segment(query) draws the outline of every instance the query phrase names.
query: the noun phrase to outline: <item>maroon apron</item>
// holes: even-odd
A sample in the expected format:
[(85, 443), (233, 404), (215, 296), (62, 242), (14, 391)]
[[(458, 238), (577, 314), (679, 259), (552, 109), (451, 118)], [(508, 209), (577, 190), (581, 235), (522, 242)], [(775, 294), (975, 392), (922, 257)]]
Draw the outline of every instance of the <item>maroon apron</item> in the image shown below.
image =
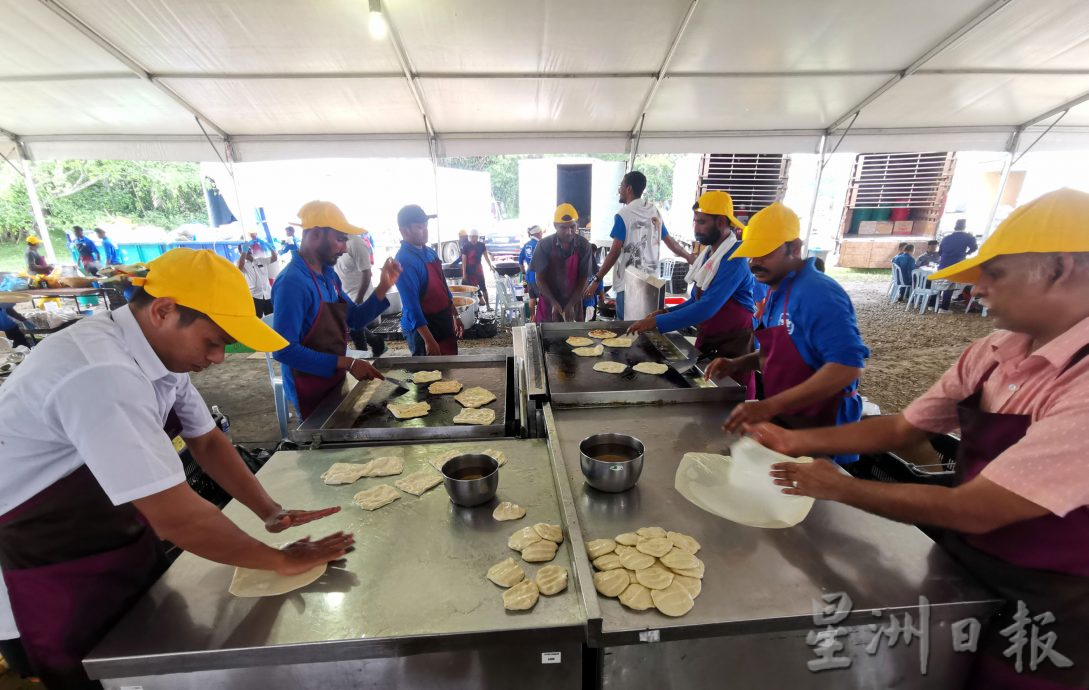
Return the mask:
[[(115, 507), (85, 464), (0, 517), (0, 567), (9, 593), (13, 614), (32, 669), (49, 689), (98, 688), (100, 684), (87, 678), (81, 662), (100, 639), (165, 570), (167, 563), (157, 536), (131, 502)], [(172, 438), (181, 432), (181, 424), (172, 410), (163, 429)]]
[[(579, 261), (578, 252), (573, 249), (572, 255), (563, 259), (562, 263), (556, 262), (554, 256), (549, 257), (549, 263), (544, 274), (538, 273), (536, 277), (537, 281), (547, 281), (554, 295), (558, 293), (555, 287), (558, 283), (557, 278), (565, 285), (573, 286), (574, 290), (581, 290), (578, 279), (579, 269)], [(534, 323), (553, 322), (553, 310), (551, 301), (540, 292), (537, 302)], [(581, 309), (582, 300), (578, 302)], [(561, 276), (555, 276), (558, 272)], [(568, 297), (572, 296), (568, 293)]]
[[(762, 365), (762, 374), (764, 397), (766, 399), (803, 383), (816, 373), (804, 360), (793, 343), (786, 325), (764, 327), (758, 328)], [(835, 425), (840, 402), (848, 394), (841, 390), (828, 399), (806, 406), (786, 411), (777, 417), (788, 426), (794, 428), (808, 428)], [(787, 286), (780, 323), (786, 320), (792, 283)], [(765, 303), (770, 303), (770, 294)]]
[(465, 279), (462, 284), (477, 286), (483, 288), (485, 280), (482, 264), (482, 260), (486, 245), (481, 242), (467, 244), (463, 252), (464, 255)]
[[(697, 326), (696, 347), (704, 357), (715, 358), (719, 357), (738, 358), (752, 353), (754, 340), (752, 324), (752, 313), (734, 299), (730, 297), (717, 313)], [(734, 380), (748, 390), (753, 385), (754, 371), (731, 376)], [(698, 302), (704, 291), (696, 285), (693, 290), (693, 296)]]
[(441, 355), (458, 355), (457, 339), (452, 319), (457, 318), (453, 303), (452, 296), (447, 288), (440, 260), (437, 258), (427, 264), (428, 277), (426, 286), (420, 298), (420, 304), (429, 330), (439, 345)]
[[(348, 342), (348, 332), (347, 317), (348, 305), (336, 292), (337, 302), (325, 302), (313, 271), (307, 266), (317, 291), (319, 302), (319, 309), (310, 329), (300, 342), (302, 346), (320, 352), (340, 357), (345, 355)], [(292, 369), (300, 416), (304, 420), (309, 417), (323, 399), (342, 384), (347, 373), (343, 370), (337, 369), (331, 377), (320, 377)]]
[[(1061, 518), (1052, 514), (1008, 525), (981, 535), (961, 535), (945, 531), (940, 542), (964, 566), (1008, 602), (998, 617), (992, 621), (983, 635), (971, 687), (980, 689), (1005, 688), (1024, 690), (1089, 687), (1089, 508), (1082, 507)], [(956, 461), (956, 485), (961, 485), (977, 477), (990, 462), (1021, 440), (1032, 423), (1029, 415), (982, 412), (980, 405), (983, 386), (997, 367), (996, 363), (984, 376), (974, 393), (956, 406), (962, 434)], [(1056, 622), (1041, 627), (1038, 634), (1057, 633), (1056, 650), (1075, 661), (1072, 668), (1060, 669), (1046, 660), (1034, 671), (1029, 670), (1030, 646), (1024, 648), (1024, 672), (1018, 675), (1011, 659), (1003, 656), (1011, 641), (999, 633), (1013, 622), (1019, 600), (1025, 603), (1032, 617), (1051, 611)], [(1071, 366), (1086, 355), (1089, 350), (1083, 350), (1070, 362)]]

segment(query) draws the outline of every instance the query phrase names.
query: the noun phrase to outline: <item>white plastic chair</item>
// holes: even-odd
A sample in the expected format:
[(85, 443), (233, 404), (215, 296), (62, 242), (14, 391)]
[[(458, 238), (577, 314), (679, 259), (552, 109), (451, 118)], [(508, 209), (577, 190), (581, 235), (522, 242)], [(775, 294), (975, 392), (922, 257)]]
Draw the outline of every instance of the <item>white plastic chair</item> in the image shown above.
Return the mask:
[[(969, 300), (965, 310), (966, 314), (970, 312), (972, 306), (977, 299), (973, 293)], [(985, 318), (988, 314), (988, 307), (983, 307), (981, 314)]]
[(899, 300), (905, 292), (909, 294), (913, 286), (903, 274), (902, 267), (893, 262), (890, 277), (890, 282), (887, 294), (888, 303), (891, 304)]
[[(264, 352), (274, 399), (275, 411), (282, 441), (289, 439), (289, 411), (283, 384), (282, 371), (278, 364), (273, 358), (271, 353)], [(272, 315), (267, 315), (261, 319), (272, 328)]]
[(497, 292), (496, 303), (496, 309), (500, 323), (506, 325), (519, 326), (524, 324), (524, 313), (521, 302), (517, 300), (513, 283), (510, 276), (496, 275), (496, 288)]
[(931, 298), (935, 298), (935, 311), (937, 308), (939, 295), (942, 289), (941, 284), (947, 285), (949, 281), (934, 281), (927, 287), (927, 278), (931, 273), (922, 269), (917, 269), (912, 272), (912, 287), (905, 310), (911, 310), (918, 304), (920, 314), (926, 313)]

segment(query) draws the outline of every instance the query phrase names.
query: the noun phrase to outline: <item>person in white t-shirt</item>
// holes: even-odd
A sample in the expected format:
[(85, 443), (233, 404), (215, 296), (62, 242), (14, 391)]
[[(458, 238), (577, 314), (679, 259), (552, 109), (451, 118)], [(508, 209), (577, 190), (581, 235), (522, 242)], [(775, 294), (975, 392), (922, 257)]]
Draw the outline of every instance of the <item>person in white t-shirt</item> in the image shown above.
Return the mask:
[(188, 374), (223, 361), (225, 345), (237, 341), (257, 351), (276, 351), (288, 343), (254, 315), (250, 292), (236, 266), (213, 252), (177, 248), (150, 262), (147, 277), (133, 280), (139, 288), (126, 306), (84, 320), (56, 334), (33, 350), (0, 390), (0, 442), (3, 470), (0, 474), (0, 566), (20, 636), (33, 669), (48, 688), (81, 688), (90, 686), (81, 661), (113, 623), (162, 574), (162, 539), (198, 556), (229, 565), (296, 574), (343, 556), (355, 539), (340, 532), (312, 542), (307, 538), (278, 549), (252, 538), (191, 489), (174, 443), (183, 441), (198, 464), (233, 497), (255, 513), (273, 533), (336, 513), (339, 507), (306, 511), (286, 510), (267, 494), (214, 421)]
[(593, 279), (583, 292), (587, 299), (596, 293), (605, 275), (615, 266), (612, 287), (617, 295), (617, 319), (624, 320), (624, 296), (626, 277), (626, 270), (629, 266), (657, 276), (659, 260), (659, 242), (664, 242), (674, 254), (691, 264), (695, 258), (669, 234), (658, 210), (652, 203), (642, 199), (647, 183), (645, 175), (638, 171), (631, 171), (623, 177), (618, 189), (619, 199), (624, 205), (616, 215), (611, 233), (612, 243), (611, 249)]
[[(348, 235), (347, 251), (339, 257), (334, 267), (336, 273), (341, 280), (343, 291), (358, 304), (363, 303), (371, 290), (372, 278), (373, 256), (368, 236), (364, 235)], [(364, 327), (348, 331), (353, 345), (356, 350), (371, 350), (373, 356), (378, 357), (387, 349), (383, 337)]]
[(265, 261), (255, 259), (251, 245), (243, 244), (239, 247), (240, 256), (236, 265), (244, 276), (254, 303), (255, 312), (259, 318), (273, 313), (271, 297), (272, 291), (268, 265)]

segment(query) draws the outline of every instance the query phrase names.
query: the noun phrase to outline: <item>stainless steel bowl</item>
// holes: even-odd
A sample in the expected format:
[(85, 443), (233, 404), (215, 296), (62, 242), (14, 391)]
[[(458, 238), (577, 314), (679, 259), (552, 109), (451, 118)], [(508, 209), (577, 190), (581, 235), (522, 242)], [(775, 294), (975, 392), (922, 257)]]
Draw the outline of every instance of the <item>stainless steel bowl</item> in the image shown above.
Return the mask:
[[(635, 486), (642, 472), (645, 449), (644, 444), (635, 437), (623, 434), (604, 433), (593, 435), (584, 439), (579, 445), (581, 470), (588, 484), (598, 490), (613, 493), (623, 492)], [(625, 461), (598, 457), (610, 451), (616, 451), (631, 458)]]
[[(445, 488), (452, 502), (458, 505), (468, 507), (476, 506), (486, 503), (495, 497), (498, 486), (498, 462), (491, 456), (480, 454), (465, 454), (455, 456), (443, 464), (442, 471)], [(468, 473), (478, 473), (482, 477), (474, 479), (459, 479), (455, 477)]]

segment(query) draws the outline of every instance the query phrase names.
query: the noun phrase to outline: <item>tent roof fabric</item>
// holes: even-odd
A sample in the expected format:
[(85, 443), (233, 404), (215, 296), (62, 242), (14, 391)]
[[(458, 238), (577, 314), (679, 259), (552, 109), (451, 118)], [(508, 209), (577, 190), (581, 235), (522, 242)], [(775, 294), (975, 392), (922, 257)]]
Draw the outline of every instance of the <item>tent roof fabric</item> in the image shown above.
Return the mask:
[(1089, 148), (1089, 4), (1081, 0), (784, 0), (760, 3), (753, 0), (384, 0), (381, 5), (391, 31), (382, 40), (370, 37), (369, 0), (0, 0), (0, 149), (18, 148), (24, 157), (213, 160), (227, 152), (235, 160), (341, 156), (435, 156), (515, 153), (649, 152), (815, 152), (824, 140), (846, 151), (1007, 149), (1019, 141), (1022, 148), (1053, 125), (1041, 148)]

